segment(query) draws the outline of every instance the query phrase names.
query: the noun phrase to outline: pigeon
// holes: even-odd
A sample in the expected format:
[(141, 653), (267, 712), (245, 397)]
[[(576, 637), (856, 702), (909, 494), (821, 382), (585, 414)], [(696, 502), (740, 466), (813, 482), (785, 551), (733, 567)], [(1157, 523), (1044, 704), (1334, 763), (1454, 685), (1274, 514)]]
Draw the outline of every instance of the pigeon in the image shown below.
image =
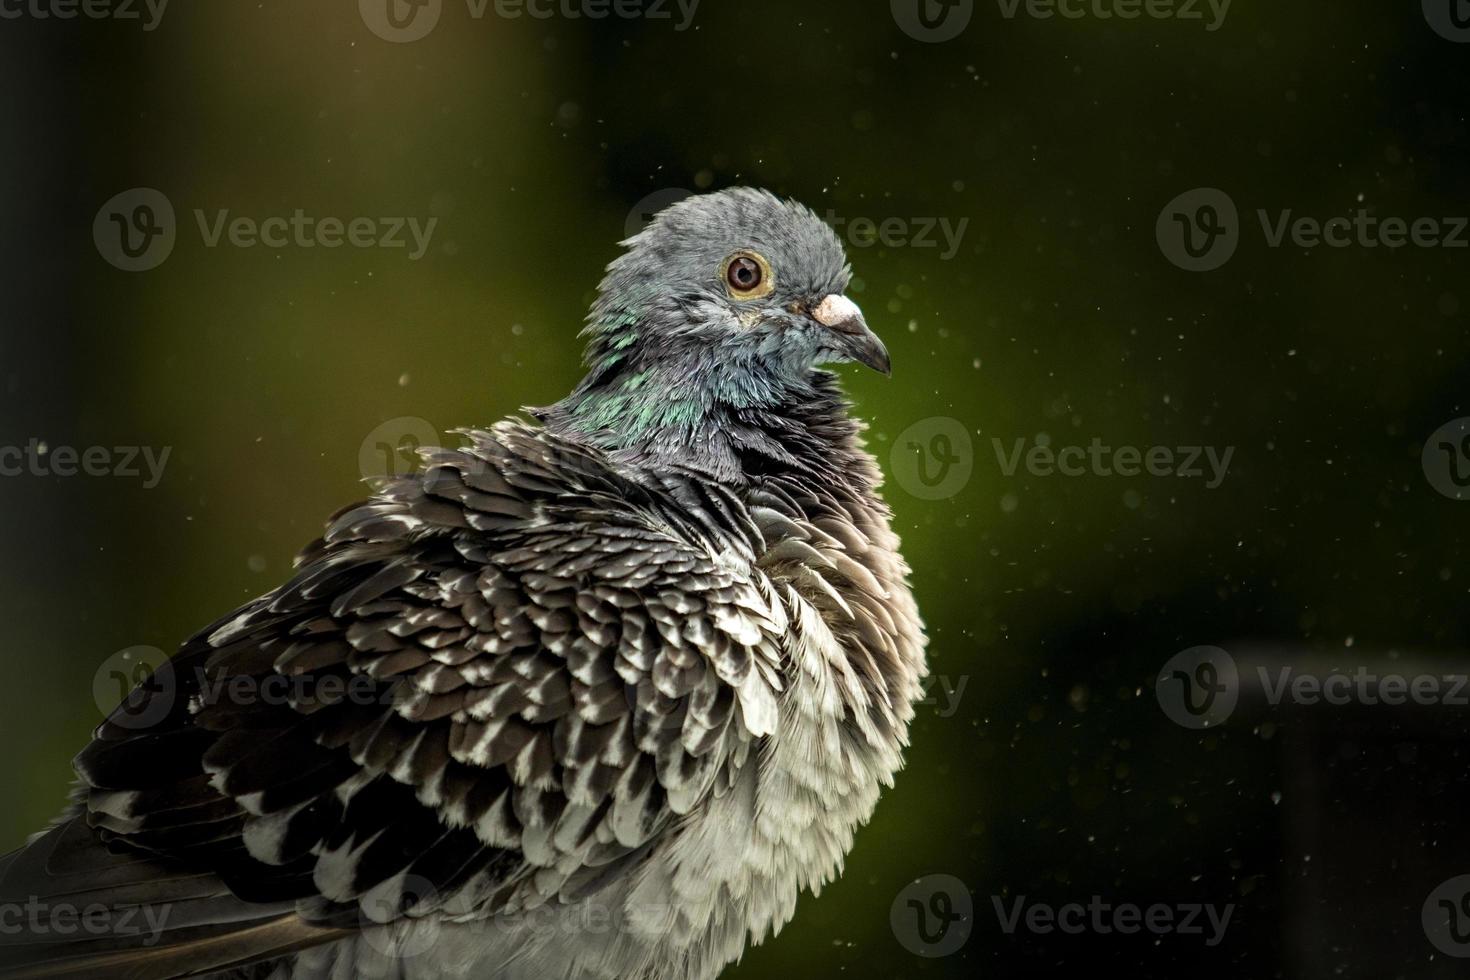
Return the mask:
[(757, 189), (737, 188), (688, 198), (660, 212), (610, 264), (587, 320), (586, 378), (563, 400), (458, 436), (459, 448), (421, 448), (416, 472), (377, 479), (368, 499), (339, 511), (298, 558), (291, 580), (203, 629), (132, 690), (74, 761), (78, 779), (68, 808), (52, 826), (0, 861), (0, 906), (25, 927), (0, 929), (0, 975), (15, 977), (628, 980), (707, 980), (791, 921), (799, 896), (831, 881), (899, 768), (924, 677), (926, 640), (877, 469), (830, 365), (852, 361), (889, 375), (890, 356), (847, 293), (852, 272), (838, 236), (808, 208)]

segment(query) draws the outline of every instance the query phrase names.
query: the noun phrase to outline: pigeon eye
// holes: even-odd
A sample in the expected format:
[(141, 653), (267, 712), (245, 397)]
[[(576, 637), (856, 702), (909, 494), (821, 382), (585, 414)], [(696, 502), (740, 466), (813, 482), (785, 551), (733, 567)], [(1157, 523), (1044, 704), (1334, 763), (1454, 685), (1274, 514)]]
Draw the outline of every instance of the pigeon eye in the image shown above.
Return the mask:
[(737, 258), (729, 264), (728, 279), (731, 286), (738, 291), (745, 292), (752, 291), (760, 285), (762, 278), (762, 274), (759, 265), (752, 259), (743, 256)]
[(726, 261), (724, 277), (730, 295), (734, 298), (744, 300), (763, 297), (770, 294), (774, 287), (768, 262), (761, 256), (752, 252), (740, 252)]

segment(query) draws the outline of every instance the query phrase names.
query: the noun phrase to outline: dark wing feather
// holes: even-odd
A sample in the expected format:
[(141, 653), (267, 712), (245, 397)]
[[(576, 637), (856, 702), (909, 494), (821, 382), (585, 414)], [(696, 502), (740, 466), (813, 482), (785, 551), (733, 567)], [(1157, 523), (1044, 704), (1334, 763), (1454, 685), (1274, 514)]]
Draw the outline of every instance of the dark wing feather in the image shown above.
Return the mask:
[(0, 893), (68, 894), (73, 882), (109, 907), (133, 901), (166, 902), (181, 923), (148, 951), (111, 941), (30, 943), (31, 962), (60, 956), (58, 975), (125, 956), (133, 976), (177, 977), (180, 963), (245, 964), (396, 916), (487, 916), (582, 897), (626, 871), (673, 821), (726, 784), (757, 738), (774, 730), (783, 611), (753, 563), (762, 541), (734, 498), (687, 484), (646, 485), (611, 471), (601, 459), (525, 424), (504, 422), (489, 433), (471, 432), (465, 449), (427, 451), (422, 475), (388, 481), (370, 500), (343, 510), (301, 558), (293, 580), (197, 635), (101, 727), (76, 762), (84, 787), (79, 815), (57, 832), (85, 847), (72, 869), (50, 865), (33, 844), (4, 873)]

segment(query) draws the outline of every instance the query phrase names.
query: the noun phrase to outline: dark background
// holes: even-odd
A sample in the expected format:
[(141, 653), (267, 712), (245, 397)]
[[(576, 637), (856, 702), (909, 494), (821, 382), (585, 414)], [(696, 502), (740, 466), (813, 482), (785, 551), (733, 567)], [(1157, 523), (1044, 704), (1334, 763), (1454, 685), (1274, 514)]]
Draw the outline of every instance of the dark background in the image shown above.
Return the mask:
[[(638, 201), (664, 189), (761, 185), (843, 218), (969, 221), (957, 255), (906, 242), (850, 242), (859, 301), (893, 353), (894, 378), (844, 371), (886, 471), (908, 427), (954, 417), (973, 439), (969, 482), (938, 501), (888, 486), (929, 633), (932, 671), (965, 686), (956, 713), (921, 707), (907, 768), (858, 839), (844, 875), (729, 977), (1062, 976), (1103, 969), (1135, 977), (1439, 978), (1465, 974), (1425, 938), (1420, 907), (1436, 884), (1469, 871), (1466, 708), (1243, 708), (1217, 731), (1186, 731), (1159, 710), (1154, 675), (1178, 651), (1208, 643), (1283, 666), (1463, 662), (1470, 506), (1436, 493), (1420, 463), (1426, 438), (1467, 411), (1466, 250), (1268, 247), (1254, 212), (1442, 218), (1470, 213), (1470, 47), (1439, 36), (1416, 3), (1236, 0), (1219, 31), (1181, 20), (1007, 19), (987, 0), (955, 40), (923, 44), (902, 31), (886, 2), (702, 1), (688, 31), (667, 20), (473, 19), (453, 0), (428, 38), (398, 45), (372, 34), (352, 1), (173, 3), (152, 32), (135, 21), (0, 19), (0, 289), (0, 445), (172, 447), (164, 478), (24, 476), (0, 479), (0, 666), (0, 849), (17, 845), (63, 804), (72, 756), (99, 718), (93, 678), (115, 652), (138, 644), (166, 649), (231, 607), (278, 584), (327, 514), (360, 494), (359, 449), (382, 422), (417, 416), (442, 433), (556, 399), (577, 381), (580, 319)], [(431, 250), (204, 247), (193, 209), (263, 218), (301, 208), (316, 216), (437, 216)], [(1002, 933), (991, 902), (1234, 903), (1225, 941), (1209, 948), (1200, 936)], [(1235, 448), (1226, 480), (1004, 474), (990, 440)], [(1183, 272), (1160, 251), (1154, 224), (1168, 201), (1198, 186), (1224, 189), (1240, 208), (1240, 250), (1215, 272)], [(178, 246), (158, 269), (128, 274), (103, 261), (91, 230), (106, 200), (139, 185), (162, 190), (178, 211)], [(900, 889), (931, 873), (957, 876), (974, 896), (973, 935), (958, 954), (926, 960), (903, 946), (888, 917)]]

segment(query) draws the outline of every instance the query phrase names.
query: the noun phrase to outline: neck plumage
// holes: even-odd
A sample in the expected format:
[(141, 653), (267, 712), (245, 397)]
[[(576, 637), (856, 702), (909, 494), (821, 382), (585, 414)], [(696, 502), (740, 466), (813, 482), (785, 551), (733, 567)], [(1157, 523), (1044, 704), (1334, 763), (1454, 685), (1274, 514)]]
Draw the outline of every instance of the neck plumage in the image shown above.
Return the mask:
[[(588, 319), (587, 376), (568, 397), (537, 414), (552, 432), (600, 449), (624, 465), (693, 471), (729, 484), (742, 485), (765, 471), (792, 471), (839, 478), (861, 457), (860, 425), (848, 416), (848, 405), (832, 373), (793, 365), (779, 371), (754, 359), (761, 356), (738, 343), (723, 349), (694, 344), (678, 327), (700, 317), (698, 306), (652, 289), (617, 291), (605, 288)], [(657, 320), (661, 330), (649, 328)]]
[(842, 479), (862, 453), (859, 424), (849, 416), (847, 403), (830, 372), (813, 370), (797, 383), (780, 386), (749, 384), (746, 379), (708, 364), (697, 370), (670, 362), (641, 367), (621, 360), (592, 371), (571, 395), (538, 414), (552, 432), (601, 449), (620, 463), (649, 468), (694, 471), (728, 484), (743, 485), (765, 473), (788, 472), (824, 479)]

